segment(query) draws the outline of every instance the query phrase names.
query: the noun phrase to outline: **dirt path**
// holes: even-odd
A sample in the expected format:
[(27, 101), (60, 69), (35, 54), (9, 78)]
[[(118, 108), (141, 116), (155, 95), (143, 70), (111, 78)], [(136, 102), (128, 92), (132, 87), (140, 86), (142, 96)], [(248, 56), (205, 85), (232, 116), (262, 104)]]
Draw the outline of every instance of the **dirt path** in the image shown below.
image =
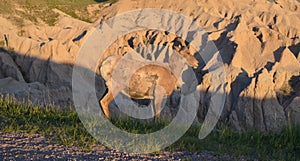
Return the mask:
[(93, 150), (81, 150), (75, 147), (68, 147), (56, 144), (51, 143), (46, 141), (45, 137), (39, 134), (35, 134), (13, 133), (0, 132), (0, 160), (65, 160), (147, 160), (145, 161), (152, 160), (247, 160), (242, 157), (240, 158), (233, 158), (229, 156), (218, 157), (209, 152), (204, 152), (191, 154), (182, 152), (165, 152), (158, 154), (145, 154), (141, 155), (124, 153), (109, 149), (105, 147), (100, 145), (93, 148)]

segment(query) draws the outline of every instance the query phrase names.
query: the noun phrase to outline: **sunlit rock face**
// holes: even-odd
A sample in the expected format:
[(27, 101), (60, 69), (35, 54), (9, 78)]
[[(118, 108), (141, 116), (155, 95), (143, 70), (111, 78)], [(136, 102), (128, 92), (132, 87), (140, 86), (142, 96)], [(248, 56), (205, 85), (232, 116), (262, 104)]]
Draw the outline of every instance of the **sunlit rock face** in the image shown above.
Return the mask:
[[(46, 106), (53, 104), (65, 107), (73, 106), (71, 86), (72, 82), (72, 69), (78, 53), (84, 42), (98, 24), (117, 14), (139, 8), (160, 8), (169, 9), (184, 14), (197, 22), (208, 34), (204, 44), (209, 41), (214, 42), (223, 60), (227, 81), (226, 91), (227, 97), (220, 121), (228, 123), (237, 130), (258, 129), (263, 131), (278, 130), (290, 123), (300, 124), (300, 109), (299, 105), (300, 77), (300, 20), (300, 4), (295, 0), (278, 0), (276, 4), (268, 1), (248, 1), (240, 0), (236, 1), (218, 0), (179, 1), (176, 3), (169, 1), (140, 0), (142, 1), (121, 0), (118, 2), (101, 8), (99, 12), (100, 18), (94, 24), (86, 23), (63, 14), (59, 18), (55, 26), (40, 25), (30, 22), (23, 29), (25, 34), (18, 34), (20, 29), (3, 16), (0, 16), (0, 36), (1, 44), (4, 49), (0, 53), (0, 93), (4, 95), (14, 95), (18, 100)], [(144, 46), (148, 47), (152, 45), (164, 45), (180, 52), (188, 52), (193, 56), (197, 54), (194, 48), (173, 34), (152, 30), (146, 30), (125, 35), (117, 40), (105, 51), (99, 61), (99, 67), (96, 71), (96, 81), (97, 95), (100, 100), (106, 89), (105, 82), (101, 76), (100, 69), (102, 62), (111, 55), (124, 55), (132, 50), (137, 50)], [(200, 93), (198, 116), (200, 123), (204, 119), (208, 109), (213, 87), (211, 74), (205, 72), (206, 66), (198, 57), (199, 67), (195, 71), (198, 81), (197, 89)], [(180, 101), (180, 94), (177, 90), (165, 101), (166, 109), (162, 111), (162, 115), (168, 118), (172, 118), (176, 115)], [(124, 117), (113, 101), (110, 105), (111, 113), (116, 117)], [(138, 102), (140, 106), (144, 106), (142, 101)], [(122, 95), (118, 97), (127, 97)]]

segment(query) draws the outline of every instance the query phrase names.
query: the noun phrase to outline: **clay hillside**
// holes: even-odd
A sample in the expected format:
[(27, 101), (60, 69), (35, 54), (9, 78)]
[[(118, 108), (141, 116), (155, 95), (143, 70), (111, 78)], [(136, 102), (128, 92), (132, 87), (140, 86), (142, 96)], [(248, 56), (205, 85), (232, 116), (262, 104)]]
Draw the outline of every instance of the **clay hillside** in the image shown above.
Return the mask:
[[(44, 106), (53, 103), (57, 106), (73, 106), (72, 87), (72, 68), (80, 48), (88, 37), (100, 23), (115, 15), (139, 8), (159, 8), (171, 10), (185, 15), (196, 21), (208, 34), (208, 41), (213, 41), (218, 49), (223, 60), (226, 73), (227, 83), (225, 90), (227, 94), (225, 105), (221, 117), (221, 121), (230, 123), (233, 128), (240, 130), (251, 128), (257, 128), (263, 131), (277, 130), (291, 122), (300, 124), (300, 2), (296, 0), (278, 0), (274, 1), (262, 0), (194, 0), (161, 1), (153, 0), (124, 0), (105, 2), (88, 1), (82, 2), (71, 9), (67, 5), (57, 4), (44, 0), (37, 4), (34, 0), (25, 4), (18, 1), (5, 1), (0, 3), (0, 94), (5, 95), (13, 95), (20, 101), (27, 101)], [(168, 44), (176, 39), (176, 36), (163, 32), (152, 30), (147, 30), (126, 35), (122, 37), (106, 51), (106, 55), (117, 53), (124, 54), (130, 49), (134, 49), (142, 45), (158, 44)], [(200, 65), (195, 71), (200, 74), (201, 80), (197, 88), (201, 93), (200, 107), (198, 113), (199, 121), (203, 120), (208, 109), (209, 99), (212, 94), (211, 78), (209, 73), (203, 74), (204, 67)], [(165, 111), (165, 116), (176, 115), (176, 94), (168, 100), (166, 105), (170, 108), (169, 113)], [(104, 93), (105, 89), (103, 80), (99, 75), (99, 97)], [(181, 48), (193, 51), (184, 41), (179, 41)], [(112, 104), (111, 109), (117, 109), (116, 105)]]

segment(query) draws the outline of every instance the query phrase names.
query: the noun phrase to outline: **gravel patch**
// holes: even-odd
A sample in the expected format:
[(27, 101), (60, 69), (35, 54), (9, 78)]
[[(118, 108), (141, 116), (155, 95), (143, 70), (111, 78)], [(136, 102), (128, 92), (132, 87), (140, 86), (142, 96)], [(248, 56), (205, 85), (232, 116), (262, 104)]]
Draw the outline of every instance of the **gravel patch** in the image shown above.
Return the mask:
[(211, 161), (220, 160), (248, 160), (244, 157), (236, 158), (229, 156), (217, 156), (213, 155), (213, 153), (206, 151), (199, 153), (175, 152), (162, 152), (158, 154), (134, 154), (119, 152), (115, 150), (112, 150), (104, 146), (98, 145), (94, 146), (92, 150), (82, 150), (76, 147), (68, 147), (60, 145), (47, 141), (43, 135), (37, 134), (14, 133), (0, 132), (0, 160), (20, 160), (24, 161), (29, 160), (116, 160), (114, 161), (125, 160), (139, 161), (141, 160), (148, 161), (152, 160), (156, 161), (160, 160), (164, 161), (175, 160), (193, 160), (197, 161), (202, 160), (213, 160)]

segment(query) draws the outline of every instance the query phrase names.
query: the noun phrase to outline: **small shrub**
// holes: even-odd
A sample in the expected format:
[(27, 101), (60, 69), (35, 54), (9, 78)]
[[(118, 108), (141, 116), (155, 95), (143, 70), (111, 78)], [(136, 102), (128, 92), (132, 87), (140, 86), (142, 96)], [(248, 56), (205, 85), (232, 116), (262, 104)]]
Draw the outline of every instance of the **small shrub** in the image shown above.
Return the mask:
[(20, 30), (17, 34), (18, 36), (23, 37), (25, 35), (26, 31), (22, 29), (23, 30)]
[(289, 84), (284, 84), (280, 89), (280, 91), (279, 92), (283, 95), (290, 95), (294, 92), (292, 88)]
[(5, 45), (5, 41), (1, 40), (0, 41), (0, 47), (4, 47)]

